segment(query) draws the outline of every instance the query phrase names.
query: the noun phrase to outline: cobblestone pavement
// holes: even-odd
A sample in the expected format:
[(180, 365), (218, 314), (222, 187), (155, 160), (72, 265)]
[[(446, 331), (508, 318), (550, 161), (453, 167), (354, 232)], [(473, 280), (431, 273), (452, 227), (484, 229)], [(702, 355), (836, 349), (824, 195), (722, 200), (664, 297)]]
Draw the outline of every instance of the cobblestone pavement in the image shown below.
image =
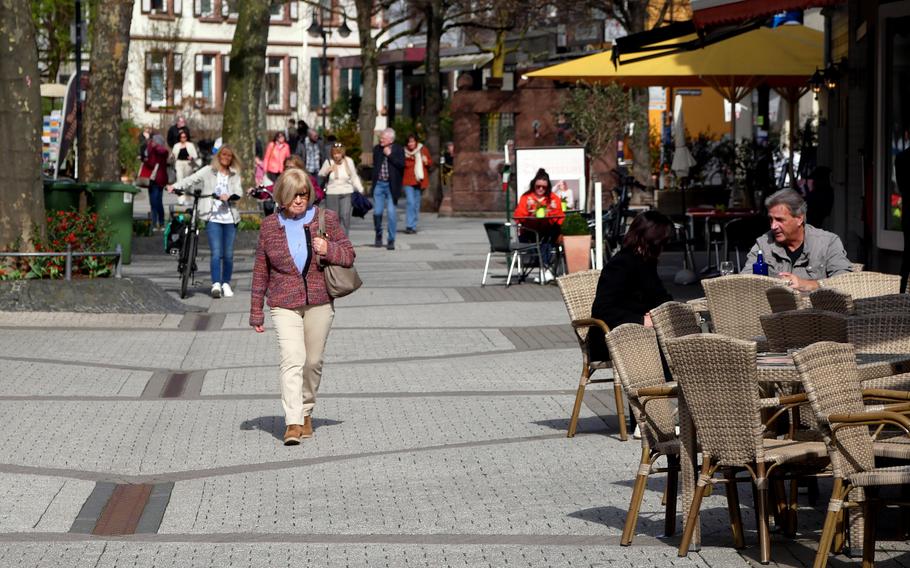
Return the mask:
[[(575, 439), (565, 437), (581, 360), (557, 288), (526, 283), (505, 289), (503, 264), (495, 264), (492, 285), (479, 287), (486, 246), (480, 220), (426, 218), (418, 235), (400, 235), (396, 252), (364, 246), (373, 239), (366, 221), (355, 220), (353, 233), (364, 289), (337, 302), (315, 422), (316, 436), (298, 447), (283, 447), (274, 333), (253, 334), (247, 326), (252, 250), (237, 250), (234, 298), (213, 300), (206, 295), (208, 258), (201, 258), (199, 280), (185, 304), (196, 310), (184, 314), (0, 313), (0, 417), (0, 567), (443, 566), (728, 567), (756, 565), (756, 532), (748, 531), (746, 551), (732, 550), (724, 498), (709, 496), (703, 512), (703, 548), (680, 559), (676, 554), (677, 537), (663, 538), (662, 476), (656, 476), (646, 493), (634, 547), (618, 546), (639, 453), (639, 443), (618, 441), (610, 391), (591, 387)], [(774, 537), (773, 560), (784, 567), (810, 563), (822, 514), (802, 499), (798, 538)], [(178, 281), (173, 257), (137, 253), (126, 275), (148, 278), (176, 299)], [(910, 564), (904, 543), (880, 542), (879, 566)], [(859, 563), (839, 556), (830, 565), (851, 566)], [(745, 527), (755, 527), (751, 509), (745, 509)]]

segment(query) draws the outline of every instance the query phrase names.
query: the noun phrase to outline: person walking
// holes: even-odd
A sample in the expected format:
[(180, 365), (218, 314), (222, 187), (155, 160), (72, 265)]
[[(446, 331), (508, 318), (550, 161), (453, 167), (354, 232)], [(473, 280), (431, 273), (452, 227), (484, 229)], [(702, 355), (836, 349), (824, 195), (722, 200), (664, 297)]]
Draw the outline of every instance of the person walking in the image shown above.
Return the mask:
[(306, 171), (317, 176), (321, 166), (325, 159), (325, 153), (323, 145), (316, 130), (312, 128), (308, 130), (306, 138), (299, 142), (296, 153), (303, 159)]
[(188, 141), (191, 137), (190, 130), (183, 115), (177, 115), (175, 124), (174, 124), (169, 127), (167, 134), (167, 144), (169, 148), (174, 147), (179, 141), (179, 133), (182, 131), (186, 132)]
[[(172, 148), (171, 154), (175, 167), (176, 181), (178, 182), (192, 174), (195, 167), (199, 164), (198, 153), (194, 144), (189, 141), (187, 132), (179, 131), (179, 141)], [(178, 205), (186, 205), (186, 197), (181, 194), (178, 198)]]
[(174, 184), (167, 187), (168, 191), (192, 189), (196, 184), (202, 184), (201, 193), (207, 196), (200, 199), (198, 203), (198, 217), (206, 222), (206, 229), (210, 250), (210, 268), (212, 280), (211, 297), (216, 298), (233, 296), (234, 292), (230, 284), (233, 271), (233, 254), (237, 225), (240, 221), (240, 214), (235, 202), (243, 195), (240, 172), (241, 164), (233, 148), (225, 143), (213, 158), (210, 165)]
[(266, 174), (271, 181), (275, 182), (284, 170), (284, 162), (290, 154), (290, 149), (283, 132), (279, 132), (274, 135), (273, 139), (266, 148), (263, 162)]
[(140, 170), (140, 177), (149, 179), (148, 189), (151, 212), (153, 230), (163, 230), (164, 223), (163, 188), (168, 184), (168, 174), (167, 170), (169, 150), (164, 137), (158, 133), (154, 133), (147, 145), (146, 152), (146, 158)]
[(279, 212), (262, 220), (253, 271), (249, 325), (258, 333), (264, 333), (264, 300), (267, 295), (272, 320), (275, 326), (280, 356), (281, 399), (285, 417), (286, 429), (283, 439), (285, 445), (298, 445), (302, 439), (313, 437), (312, 415), (322, 374), (323, 354), (334, 316), (333, 299), (328, 295), (322, 264), (331, 264), (349, 267), (353, 265), (355, 254), (353, 246), (341, 227), (337, 214), (326, 209), (324, 216), (324, 234), (319, 233), (319, 208), (311, 203), (313, 192), (309, 177), (305, 171), (294, 168), (287, 170), (278, 180), (275, 191)]
[(406, 199), (406, 234), (416, 234), (421, 202), (421, 192), (429, 187), (429, 169), (433, 164), (430, 154), (426, 147), (419, 142), (416, 134), (408, 134), (405, 150), (405, 165), (403, 177), (403, 183)]
[(391, 128), (387, 128), (381, 132), (379, 144), (373, 148), (373, 164), (372, 185), (374, 201), (374, 222), (375, 238), (374, 247), (382, 247), (382, 222), (383, 212), (387, 210), (388, 214), (388, 233), (387, 250), (394, 250), (397, 225), (397, 203), (400, 198), (405, 160), (404, 148), (394, 142), (395, 138), (395, 131)]
[(319, 177), (325, 180), (326, 208), (335, 211), (338, 215), (345, 233), (349, 234), (352, 208), (351, 199), (353, 191), (363, 192), (362, 183), (352, 159), (346, 156), (346, 150), (344, 144), (335, 142), (330, 151), (330, 159), (326, 160), (319, 172)]

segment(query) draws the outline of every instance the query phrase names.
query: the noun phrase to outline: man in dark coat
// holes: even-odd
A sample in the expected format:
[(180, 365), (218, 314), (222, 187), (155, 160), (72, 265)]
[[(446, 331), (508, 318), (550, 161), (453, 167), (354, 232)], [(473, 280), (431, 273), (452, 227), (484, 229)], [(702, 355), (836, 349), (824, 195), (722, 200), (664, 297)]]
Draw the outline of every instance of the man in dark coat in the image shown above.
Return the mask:
[(394, 250), (395, 237), (397, 225), (397, 203), (401, 194), (405, 160), (404, 149), (395, 142), (395, 130), (387, 128), (380, 134), (380, 142), (373, 148), (373, 168), (372, 177), (374, 205), (374, 211), (375, 247), (382, 247), (382, 218), (384, 209), (388, 211), (388, 233), (387, 250)]
[(173, 148), (179, 141), (180, 131), (185, 131), (187, 134), (187, 139), (191, 140), (190, 130), (183, 115), (178, 115), (175, 124), (171, 125), (167, 133), (167, 144), (169, 148)]

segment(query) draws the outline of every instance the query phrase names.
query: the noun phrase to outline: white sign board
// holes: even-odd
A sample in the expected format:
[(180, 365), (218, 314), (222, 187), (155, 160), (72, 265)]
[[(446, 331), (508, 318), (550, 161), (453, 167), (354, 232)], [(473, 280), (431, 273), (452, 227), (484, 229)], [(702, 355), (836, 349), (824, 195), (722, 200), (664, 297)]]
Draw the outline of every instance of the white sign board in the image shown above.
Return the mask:
[(583, 147), (536, 147), (534, 148), (516, 148), (515, 152), (516, 160), (516, 185), (517, 193), (515, 202), (530, 188), (530, 184), (539, 169), (543, 168), (548, 174), (555, 190), (558, 186), (567, 190), (571, 193), (571, 199), (567, 201), (570, 209), (585, 209), (586, 188), (585, 152)]

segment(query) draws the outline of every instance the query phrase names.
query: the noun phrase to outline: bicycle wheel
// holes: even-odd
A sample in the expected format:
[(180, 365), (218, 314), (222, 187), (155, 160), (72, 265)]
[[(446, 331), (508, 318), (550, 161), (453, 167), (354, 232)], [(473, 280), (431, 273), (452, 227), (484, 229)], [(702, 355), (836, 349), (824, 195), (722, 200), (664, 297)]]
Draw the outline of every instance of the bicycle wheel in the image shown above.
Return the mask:
[(193, 276), (196, 256), (197, 240), (198, 237), (195, 231), (190, 231), (188, 235), (186, 244), (187, 254), (184, 260), (183, 269), (181, 273), (180, 295), (181, 299), (186, 298), (188, 286)]

